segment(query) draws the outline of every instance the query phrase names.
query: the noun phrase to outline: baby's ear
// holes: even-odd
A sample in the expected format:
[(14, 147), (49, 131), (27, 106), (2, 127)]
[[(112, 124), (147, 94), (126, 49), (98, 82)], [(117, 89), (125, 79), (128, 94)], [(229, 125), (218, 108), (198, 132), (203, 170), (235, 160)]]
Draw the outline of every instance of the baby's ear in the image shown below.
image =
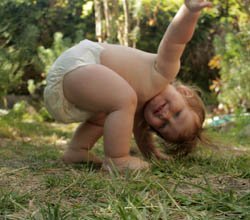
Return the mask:
[(189, 88), (185, 86), (182, 85), (177, 87), (177, 91), (178, 91), (183, 95), (186, 97), (190, 97), (189, 98), (193, 96), (194, 95), (192, 90)]

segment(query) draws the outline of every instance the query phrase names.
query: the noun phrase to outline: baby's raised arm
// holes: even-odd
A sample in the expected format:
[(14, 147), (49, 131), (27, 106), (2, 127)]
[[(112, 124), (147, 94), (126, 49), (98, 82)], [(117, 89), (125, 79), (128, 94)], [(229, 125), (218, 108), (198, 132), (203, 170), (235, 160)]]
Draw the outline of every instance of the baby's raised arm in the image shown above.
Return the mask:
[(155, 66), (156, 70), (169, 80), (169, 82), (173, 81), (177, 74), (179, 70), (180, 66), (180, 59), (183, 53), (186, 43), (190, 41), (193, 35), (195, 28), (196, 23), (197, 23), (200, 12), (200, 10), (206, 7), (210, 7), (212, 3), (202, 0), (185, 0), (185, 4), (181, 6), (181, 7), (177, 13), (168, 27), (162, 39), (158, 48), (157, 56)]

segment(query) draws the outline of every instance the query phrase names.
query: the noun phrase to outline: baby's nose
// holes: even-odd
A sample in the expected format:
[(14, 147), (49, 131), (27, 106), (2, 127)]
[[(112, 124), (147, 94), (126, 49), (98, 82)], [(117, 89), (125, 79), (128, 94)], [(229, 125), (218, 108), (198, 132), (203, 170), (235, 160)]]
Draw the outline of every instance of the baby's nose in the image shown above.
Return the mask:
[(170, 120), (170, 119), (172, 116), (170, 111), (165, 111), (161, 112), (162, 113), (158, 116), (160, 116), (160, 119), (165, 120)]

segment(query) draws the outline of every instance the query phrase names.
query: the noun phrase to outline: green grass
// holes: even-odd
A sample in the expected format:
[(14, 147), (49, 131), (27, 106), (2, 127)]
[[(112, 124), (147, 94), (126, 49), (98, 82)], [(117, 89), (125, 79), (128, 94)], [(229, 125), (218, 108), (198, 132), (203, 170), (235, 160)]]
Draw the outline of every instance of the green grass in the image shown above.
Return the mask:
[[(240, 122), (227, 132), (210, 129), (209, 133), (224, 145), (217, 150), (206, 149), (202, 147), (194, 154), (187, 158), (171, 162), (157, 161), (151, 161), (152, 167), (148, 172), (127, 172), (122, 175), (110, 174), (101, 171), (90, 165), (84, 164), (69, 166), (64, 165), (60, 159), (75, 126), (76, 125), (64, 125), (52, 123), (22, 122), (21, 120), (2, 117), (0, 121), (0, 219), (29, 219), (34, 220), (47, 219), (51, 220), (62, 219), (82, 219), (91, 220), (120, 219), (125, 220), (144, 219), (200, 219), (204, 220), (217, 219), (250, 219), (250, 137), (242, 136), (241, 130), (244, 123)], [(96, 145), (96, 153), (102, 155), (102, 139)]]

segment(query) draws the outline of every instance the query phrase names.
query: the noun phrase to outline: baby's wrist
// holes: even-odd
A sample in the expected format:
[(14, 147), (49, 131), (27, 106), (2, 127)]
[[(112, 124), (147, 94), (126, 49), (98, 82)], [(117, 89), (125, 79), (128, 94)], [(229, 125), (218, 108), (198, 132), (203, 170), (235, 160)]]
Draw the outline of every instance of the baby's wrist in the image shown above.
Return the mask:
[(186, 9), (189, 13), (196, 14), (201, 14), (199, 13), (203, 10), (201, 9), (196, 8), (191, 5), (184, 4)]

